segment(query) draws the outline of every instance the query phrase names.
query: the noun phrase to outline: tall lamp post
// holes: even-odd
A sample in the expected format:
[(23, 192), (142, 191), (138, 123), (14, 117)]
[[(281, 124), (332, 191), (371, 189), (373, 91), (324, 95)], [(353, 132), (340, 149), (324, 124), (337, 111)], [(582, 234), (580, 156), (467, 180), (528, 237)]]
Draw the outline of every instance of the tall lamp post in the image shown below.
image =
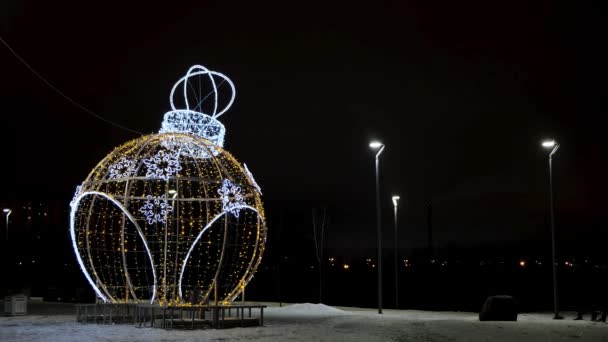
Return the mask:
[(551, 228), (552, 250), (552, 265), (553, 287), (554, 315), (554, 319), (560, 319), (564, 318), (559, 315), (558, 302), (557, 272), (556, 253), (555, 228), (554, 205), (553, 185), (552, 166), (552, 159), (554, 154), (556, 153), (560, 146), (555, 140), (548, 140), (542, 142), (542, 146), (548, 149), (552, 149), (549, 155), (549, 172), (550, 194), (550, 222)]
[(395, 276), (395, 308), (398, 309), (399, 305), (399, 289), (398, 282), (399, 278), (398, 265), (399, 254), (398, 243), (398, 214), (397, 210), (398, 204), (398, 200), (401, 198), (397, 195), (392, 195), (392, 201), (394, 205), (394, 254)]
[(8, 208), (4, 208), (3, 211), (5, 213), (6, 217), (6, 240), (8, 241), (9, 222), (9, 217), (12, 212), (12, 210)]
[(377, 259), (378, 267), (377, 274), (378, 278), (377, 283), (378, 291), (378, 313), (382, 315), (382, 249), (381, 244), (382, 240), (381, 231), (381, 211), (380, 192), (379, 169), (379, 158), (385, 147), (385, 145), (380, 142), (376, 141), (372, 141), (369, 145), (373, 150), (377, 150), (375, 157), (375, 165), (376, 187), (376, 198), (377, 220)]

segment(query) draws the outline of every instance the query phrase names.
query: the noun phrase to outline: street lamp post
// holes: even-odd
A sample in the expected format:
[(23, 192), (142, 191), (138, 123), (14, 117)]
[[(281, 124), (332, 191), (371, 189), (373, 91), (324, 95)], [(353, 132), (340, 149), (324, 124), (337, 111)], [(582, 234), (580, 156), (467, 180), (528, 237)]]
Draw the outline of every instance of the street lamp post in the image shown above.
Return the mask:
[(377, 141), (372, 141), (369, 145), (371, 149), (377, 150), (375, 157), (375, 165), (376, 187), (376, 198), (377, 220), (377, 259), (378, 267), (377, 274), (378, 278), (377, 282), (378, 292), (378, 313), (382, 315), (382, 249), (381, 244), (382, 240), (381, 231), (381, 210), (380, 191), (379, 168), (379, 157), (383, 151), (385, 147), (385, 145)]
[(560, 319), (564, 318), (559, 315), (558, 302), (557, 272), (556, 253), (555, 225), (554, 204), (553, 186), (552, 163), (552, 159), (554, 154), (556, 153), (560, 146), (555, 140), (550, 140), (542, 142), (542, 146), (547, 149), (551, 148), (552, 149), (549, 155), (549, 171), (550, 193), (550, 222), (551, 228), (552, 250), (552, 265), (553, 287), (554, 315), (554, 319)]
[(398, 204), (398, 200), (401, 198), (397, 195), (392, 195), (392, 201), (394, 205), (394, 250), (395, 284), (395, 308), (398, 309), (399, 307), (399, 289), (398, 282), (399, 274), (398, 270), (399, 266), (398, 259), (399, 261), (398, 237), (398, 214), (397, 210)]
[(6, 239), (8, 242), (9, 221), (9, 217), (12, 212), (12, 210), (8, 208), (4, 208), (3, 211), (5, 213), (6, 217)]

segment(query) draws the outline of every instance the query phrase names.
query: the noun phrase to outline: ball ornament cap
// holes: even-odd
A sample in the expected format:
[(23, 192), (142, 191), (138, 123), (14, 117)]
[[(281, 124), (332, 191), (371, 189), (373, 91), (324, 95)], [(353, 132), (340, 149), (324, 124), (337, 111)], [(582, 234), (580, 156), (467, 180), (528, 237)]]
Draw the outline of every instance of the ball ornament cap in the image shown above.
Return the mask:
[[(230, 108), (234, 101), (236, 93), (234, 85), (228, 77), (220, 73), (208, 69), (200, 65), (195, 65), (189, 69), (186, 75), (176, 82), (171, 91), (170, 98), (171, 110), (165, 114), (159, 133), (190, 133), (210, 141), (223, 148), (226, 131), (224, 125), (217, 119)], [(219, 86), (226, 82), (231, 90), (226, 104), (220, 105)], [(178, 108), (179, 96), (183, 97), (182, 107)], [(204, 106), (210, 101), (206, 101), (210, 96), (213, 101), (211, 105)], [(207, 83), (207, 87), (200, 85)]]

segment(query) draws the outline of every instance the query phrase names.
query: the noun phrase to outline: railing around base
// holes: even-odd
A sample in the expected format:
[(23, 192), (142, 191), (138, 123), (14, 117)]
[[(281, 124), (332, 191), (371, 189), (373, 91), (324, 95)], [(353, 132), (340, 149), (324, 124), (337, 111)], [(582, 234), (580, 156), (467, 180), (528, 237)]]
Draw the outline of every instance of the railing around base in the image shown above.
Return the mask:
[(151, 304), (78, 304), (77, 309), (77, 321), (83, 323), (112, 324), (133, 324), (138, 328), (151, 327), (170, 329), (197, 329), (212, 328), (219, 329), (235, 327), (264, 326), (264, 312), (265, 305), (248, 305), (244, 304), (232, 305), (168, 306), (163, 306)]

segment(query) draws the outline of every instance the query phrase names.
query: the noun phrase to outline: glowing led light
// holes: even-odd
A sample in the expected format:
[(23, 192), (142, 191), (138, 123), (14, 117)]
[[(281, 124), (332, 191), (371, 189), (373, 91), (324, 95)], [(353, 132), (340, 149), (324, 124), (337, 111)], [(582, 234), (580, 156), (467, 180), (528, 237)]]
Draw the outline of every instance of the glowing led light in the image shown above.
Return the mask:
[(371, 143), (370, 141), (369, 147), (373, 149), (375, 149), (379, 148), (384, 145), (380, 142), (376, 141), (372, 141)]
[(134, 171), (136, 166), (136, 162), (126, 157), (122, 157), (118, 162), (114, 164), (110, 167), (109, 172), (108, 179), (117, 179), (129, 177)]
[(216, 221), (221, 217), (225, 215), (225, 212), (222, 213), (213, 218), (201, 231), (197, 236), (192, 244), (189, 249), (187, 253), (181, 268), (178, 284), (179, 297), (183, 299), (182, 287), (182, 283), (183, 275), (187, 265), (188, 260), (192, 251), (197, 244), (197, 243), (203, 235), (213, 224)]
[[(212, 219), (199, 233), (190, 247), (184, 259), (181, 269), (178, 284), (179, 297), (183, 298), (182, 287), (182, 283), (183, 275), (185, 271), (190, 255), (197, 244), (206, 231), (220, 218), (226, 214), (226, 212), (223, 212)], [(253, 211), (257, 214), (259, 218), (261, 218), (260, 214), (256, 209), (248, 205), (244, 205), (240, 208), (245, 209), (249, 209)]]
[(70, 203), (70, 207), (73, 207), (76, 199), (77, 199), (80, 194), (82, 189), (82, 185), (78, 185), (76, 188), (75, 192), (72, 199)]
[(172, 212), (173, 208), (169, 205), (165, 195), (160, 196), (160, 198), (149, 195), (147, 197), (148, 199), (144, 205), (139, 211), (144, 214), (149, 225), (156, 223), (165, 223), (167, 218), (168, 214)]
[(217, 191), (221, 195), (223, 208), (224, 212), (229, 212), (238, 217), (240, 209), (245, 206), (241, 192), (241, 187), (237, 186), (227, 179), (224, 179), (222, 183), (222, 188)]
[(143, 161), (147, 168), (146, 177), (155, 177), (162, 178), (167, 180), (174, 175), (176, 175), (182, 168), (179, 161), (179, 151), (169, 151), (160, 149), (155, 155), (150, 158), (143, 159)]
[[(206, 159), (217, 155), (219, 152), (214, 146), (210, 144), (205, 146), (201, 146), (200, 144), (196, 144), (181, 140), (176, 139), (173, 137), (169, 137), (163, 141), (162, 145), (167, 149), (178, 152), (180, 156), (184, 156), (188, 157)], [(215, 144), (217, 142), (210, 141)], [(222, 142), (223, 140), (223, 134), (222, 136)]]
[(252, 174), (249, 170), (246, 164), (244, 162), (243, 166), (249, 178), (249, 179), (257, 191), (261, 194), (262, 194), (260, 186), (257, 183), (254, 178)]
[(556, 145), (556, 141), (554, 140), (547, 140), (542, 142), (542, 146), (546, 148), (551, 148), (555, 146)]
[[(70, 234), (72, 245), (76, 255), (78, 263), (85, 276), (85, 277), (94, 290), (98, 297), (105, 302), (115, 302), (116, 300), (104, 290), (107, 293), (104, 295), (96, 284), (98, 283), (102, 284), (94, 271), (97, 279), (96, 283), (93, 281), (85, 265), (79, 252), (78, 245), (76, 238), (76, 216), (79, 203), (85, 196), (94, 195), (103, 197), (109, 200), (120, 209), (136, 228), (146, 250), (150, 263), (153, 276), (152, 295), (150, 300), (150, 304), (154, 302), (156, 295), (156, 274), (153, 259), (144, 234), (134, 218), (122, 204), (112, 197), (104, 193), (96, 191), (87, 191), (80, 194), (73, 200), (72, 209), (70, 212)], [(77, 192), (78, 193), (82, 187), (79, 185)]]
[(225, 132), (226, 132), (225, 128), (221, 122), (210, 116), (198, 112), (187, 110), (175, 110), (167, 113), (166, 114), (159, 133), (188, 133), (195, 134), (201, 137), (209, 140), (213, 143), (221, 147), (224, 145)]

